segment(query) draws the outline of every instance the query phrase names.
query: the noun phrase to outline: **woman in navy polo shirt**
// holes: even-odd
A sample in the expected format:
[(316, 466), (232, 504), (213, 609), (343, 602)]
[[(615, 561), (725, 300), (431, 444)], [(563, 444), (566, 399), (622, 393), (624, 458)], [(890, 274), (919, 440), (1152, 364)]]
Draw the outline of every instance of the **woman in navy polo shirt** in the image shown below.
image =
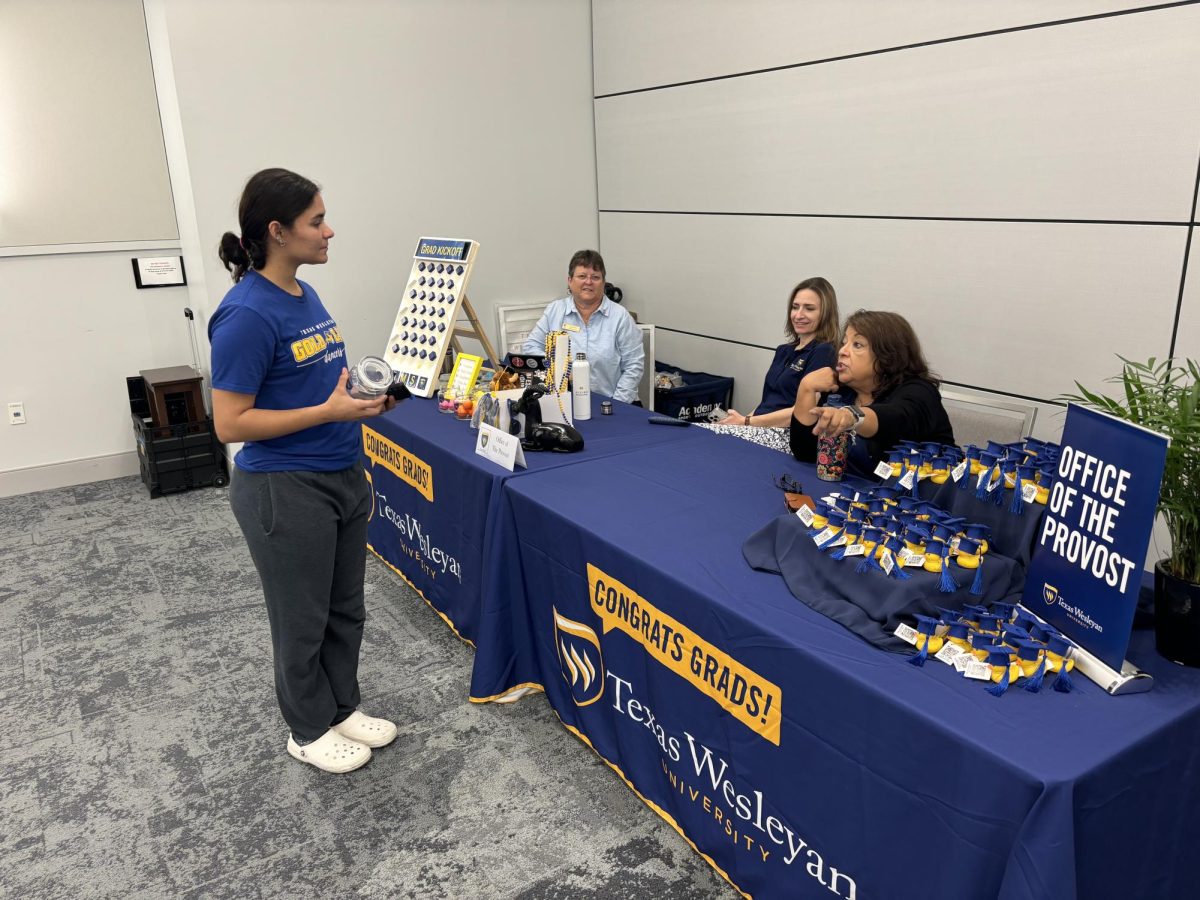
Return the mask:
[(789, 340), (777, 348), (765, 378), (761, 403), (748, 416), (732, 408), (713, 430), (723, 433), (730, 433), (785, 452), (789, 451), (788, 429), (800, 382), (809, 372), (834, 366), (836, 352), (834, 343), (838, 338), (840, 327), (836, 292), (828, 280), (819, 276), (805, 279), (793, 289), (788, 303), (785, 333)]
[(256, 173), (246, 185), (239, 206), (240, 237), (226, 231), (218, 254), (235, 281), (209, 322), (214, 422), (221, 441), (245, 443), (236, 458), (229, 498), (262, 582), (271, 632), (277, 699), (290, 732), (286, 749), (295, 758), (329, 772), (348, 772), (368, 762), (372, 747), (384, 746), (396, 736), (395, 724), (359, 712), (358, 661), (365, 617), (364, 586), (366, 527), (372, 498), (360, 464), (361, 420), (383, 412), (392, 401), (355, 399), (348, 393), (345, 348), (338, 327), (311, 286), (295, 277), (299, 266), (325, 264), (333, 231), (326, 222), (324, 202), (315, 183), (281, 168)]

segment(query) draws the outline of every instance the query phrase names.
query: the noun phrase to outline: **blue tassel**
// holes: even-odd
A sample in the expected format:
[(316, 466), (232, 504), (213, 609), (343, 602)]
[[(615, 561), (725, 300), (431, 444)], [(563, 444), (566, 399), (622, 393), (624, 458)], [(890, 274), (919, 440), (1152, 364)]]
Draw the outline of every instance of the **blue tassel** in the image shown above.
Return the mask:
[(918, 653), (908, 658), (908, 662), (912, 665), (922, 668), (928, 656), (929, 636), (924, 636), (925, 640), (922, 645)]
[[(1004, 506), (1005, 478), (1001, 471), (999, 475), (1000, 480), (997, 484), (995, 489), (992, 494), (992, 501), (995, 506), (1000, 507)], [(999, 466), (997, 470), (999, 473)]]
[(1038, 693), (1042, 686), (1044, 679), (1046, 667), (1046, 654), (1042, 653), (1039, 665), (1034, 674), (1029, 678), (1024, 686), (1024, 690), (1034, 693)]
[(998, 683), (990, 684), (986, 689), (989, 694), (998, 697), (1005, 694), (1010, 684), (1011, 664), (1006, 664), (1004, 674), (1001, 681)]
[(1009, 511), (1013, 514), (1019, 516), (1023, 515), (1024, 509), (1024, 505), (1022, 493), (1022, 480), (1018, 471), (1016, 477), (1014, 495)]
[(1063, 667), (1059, 670), (1058, 675), (1053, 684), (1053, 690), (1063, 693), (1070, 693), (1074, 688), (1073, 682), (1069, 674), (1066, 669), (1066, 660), (1064, 659)]
[(912, 477), (912, 484), (910, 492), (910, 496), (919, 500), (919, 464), (915, 464), (911, 467)]
[(952, 593), (957, 591), (960, 586), (950, 571), (950, 563), (948, 557), (944, 556), (942, 560), (941, 574), (939, 581), (939, 591), (945, 593)]
[(894, 561), (894, 567), (892, 571), (893, 576), (899, 580), (910, 580), (913, 576), (909, 573), (905, 572), (902, 564), (893, 557)]
[(986, 500), (988, 497), (987, 487), (990, 482), (991, 476), (991, 471), (989, 468), (986, 477), (978, 476), (980, 479), (975, 495), (977, 500)]
[(869, 548), (865, 554), (863, 559), (858, 564), (855, 571), (859, 574), (863, 574), (872, 569), (880, 569), (881, 567), (875, 557), (875, 548)]
[(958, 482), (957, 486), (959, 490), (968, 490), (971, 477), (971, 459), (965, 457), (966, 465), (962, 479)]
[(979, 564), (976, 569), (973, 581), (969, 590), (970, 593), (977, 596), (982, 596), (984, 592), (982, 570), (982, 565), (983, 559), (981, 554)]
[(852, 544), (848, 543), (837, 547), (836, 547), (830, 555), (830, 559), (840, 560), (844, 558), (847, 550)]

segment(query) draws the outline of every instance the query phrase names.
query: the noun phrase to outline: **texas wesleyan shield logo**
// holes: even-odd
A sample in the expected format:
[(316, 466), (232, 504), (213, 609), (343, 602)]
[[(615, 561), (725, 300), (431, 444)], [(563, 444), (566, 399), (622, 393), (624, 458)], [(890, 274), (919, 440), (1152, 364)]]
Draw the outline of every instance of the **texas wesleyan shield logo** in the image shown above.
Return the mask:
[(594, 630), (585, 624), (566, 618), (553, 608), (556, 647), (563, 677), (571, 691), (573, 699), (577, 706), (587, 706), (599, 699), (603, 695), (605, 677), (600, 642)]
[(1058, 589), (1044, 582), (1043, 587), (1043, 597), (1047, 605), (1055, 605), (1059, 595)]

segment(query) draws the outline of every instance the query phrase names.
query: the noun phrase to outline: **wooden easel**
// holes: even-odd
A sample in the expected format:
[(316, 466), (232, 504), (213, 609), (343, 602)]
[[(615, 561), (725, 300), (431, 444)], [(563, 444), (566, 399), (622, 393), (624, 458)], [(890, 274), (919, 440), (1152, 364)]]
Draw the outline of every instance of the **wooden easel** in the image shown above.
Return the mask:
[[(491, 344), (486, 335), (481, 324), (474, 311), (468, 296), (464, 294), (461, 299), (461, 308), (467, 319), (469, 327), (463, 326), (456, 322), (449, 341), (456, 355), (464, 352), (458, 337), (472, 338), (481, 344), (493, 370), (498, 372), (500, 368), (498, 359)], [(448, 353), (443, 361), (443, 373), (452, 370), (452, 361)]]

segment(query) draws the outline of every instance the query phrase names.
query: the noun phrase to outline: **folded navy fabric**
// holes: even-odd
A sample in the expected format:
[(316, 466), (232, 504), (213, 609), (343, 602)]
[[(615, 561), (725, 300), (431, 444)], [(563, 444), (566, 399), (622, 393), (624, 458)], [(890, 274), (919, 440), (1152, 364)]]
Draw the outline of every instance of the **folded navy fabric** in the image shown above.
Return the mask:
[(893, 635), (900, 622), (912, 624), (914, 615), (938, 616), (937, 607), (958, 609), (967, 604), (988, 604), (999, 601), (1017, 602), (1024, 584), (1024, 568), (1010, 558), (990, 552), (983, 557), (983, 595), (972, 594), (969, 590), (976, 572), (950, 564), (950, 570), (960, 586), (955, 593), (940, 592), (940, 575), (917, 568), (905, 568), (911, 579), (900, 580), (874, 568), (862, 573), (855, 572), (860, 558), (830, 559), (829, 551), (818, 550), (805, 525), (795, 515), (785, 514), (775, 519), (749, 537), (742, 546), (745, 559), (755, 569), (780, 574), (795, 597), (876, 646), (889, 651), (912, 651), (912, 646)]

